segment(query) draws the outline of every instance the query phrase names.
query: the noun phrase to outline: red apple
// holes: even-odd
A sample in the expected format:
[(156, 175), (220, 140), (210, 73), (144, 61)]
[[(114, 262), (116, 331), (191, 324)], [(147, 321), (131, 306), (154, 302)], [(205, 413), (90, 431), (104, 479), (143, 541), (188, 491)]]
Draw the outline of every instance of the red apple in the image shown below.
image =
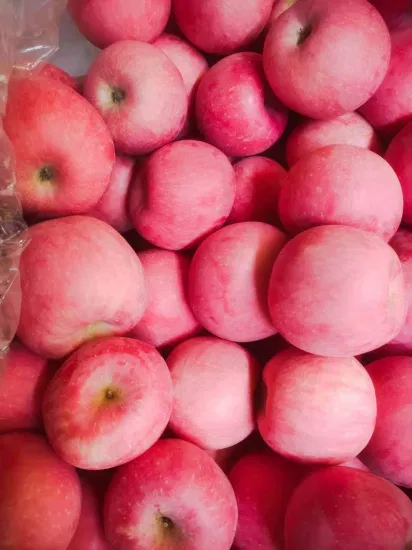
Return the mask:
[(147, 452), (130, 463), (119, 468), (113, 479), (105, 500), (105, 529), (110, 545), (123, 550), (230, 550), (234, 538), (237, 522), (237, 508), (235, 495), (229, 482), (221, 470), (209, 456), (202, 450), (190, 443), (178, 440), (166, 439), (158, 442)]
[(306, 463), (339, 463), (355, 457), (363, 450), (371, 437), (375, 426), (376, 414), (376, 398), (373, 384), (364, 367), (354, 358), (336, 358), (318, 357), (292, 348), (279, 353), (266, 366), (263, 373), (264, 389), (264, 397), (261, 410), (258, 416), (259, 431), (266, 442), (273, 450), (286, 457)]
[(224, 0), (173, 0), (174, 13), (179, 27), (188, 40), (205, 52), (215, 54), (230, 54), (247, 46), (259, 35), (268, 22), (274, 0), (248, 0), (248, 2), (228, 2)]
[(326, 119), (339, 116), (357, 109), (371, 97), (382, 82), (389, 65), (391, 44), (389, 32), (379, 12), (365, 0), (298, 0), (271, 25), (264, 47), (263, 62), (266, 75), (275, 94), (285, 105), (297, 112), (316, 119)]
[(217, 147), (229, 156), (248, 156), (261, 153), (270, 148), (282, 135), (286, 127), (288, 119), (288, 113), (286, 109), (271, 92), (267, 84), (263, 71), (261, 55), (256, 53), (242, 52), (222, 59), (207, 72), (200, 82), (196, 102), (196, 111), (198, 126), (207, 141)]
[(372, 474), (351, 468), (332, 467), (317, 471), (305, 479), (294, 492), (287, 511), (285, 533), (285, 550), (367, 550), (407, 550), (412, 542), (412, 504), (409, 498), (398, 488), (387, 481)]
[(355, 228), (340, 226), (320, 226), (308, 230), (298, 235), (283, 248), (275, 263), (269, 287), (269, 307), (274, 325), (281, 335), (294, 346), (313, 354), (337, 357), (351, 357), (373, 350), (390, 341), (400, 330), (405, 320), (406, 310), (404, 283), (401, 263), (392, 248), (377, 236)]
[(288, 137), (286, 145), (287, 163), (292, 166), (308, 153), (325, 146), (341, 144), (352, 145), (365, 148), (378, 153), (382, 153), (382, 147), (376, 134), (372, 126), (361, 116), (356, 112), (352, 112), (338, 117), (326, 120), (314, 120), (306, 119), (297, 125)]
[(59, 67), (53, 64), (49, 63), (45, 63), (41, 68), (38, 74), (42, 77), (48, 78), (59, 81), (64, 84), (77, 91), (78, 91), (78, 83), (77, 79), (73, 77), (65, 71)]
[(78, 349), (60, 368), (48, 387), (43, 404), (43, 417), (47, 435), (56, 452), (67, 462), (79, 468), (94, 470), (111, 468), (125, 463), (142, 454), (158, 440), (165, 429), (169, 420), (172, 406), (172, 386), (169, 372), (165, 361), (153, 347), (137, 340), (117, 337), (97, 340)]
[(205, 329), (218, 337), (237, 342), (247, 342), (260, 340), (275, 334), (276, 330), (271, 321), (266, 300), (271, 271), (276, 258), (287, 240), (285, 235), (279, 230), (270, 225), (259, 222), (244, 222), (224, 227), (207, 238), (196, 251), (191, 266), (189, 278), (189, 301), (195, 316)]
[(114, 146), (106, 125), (94, 108), (74, 90), (59, 81), (41, 77), (14, 78), (10, 84), (4, 128), (14, 147), (16, 158), (16, 188), (26, 213), (39, 215), (43, 217), (83, 213), (98, 203), (108, 185), (114, 161)]
[(100, 220), (85, 216), (73, 216), (44, 222), (30, 228), (28, 235), (30, 243), (23, 253), (20, 265), (22, 292), (23, 296), (18, 336), (28, 348), (42, 356), (59, 359), (64, 357), (84, 342), (99, 336), (124, 334), (130, 331), (142, 317), (146, 306), (146, 290), (143, 269), (134, 251), (114, 229)]
[(151, 249), (138, 254), (144, 270), (148, 296), (148, 303), (145, 313), (130, 335), (159, 348), (178, 344), (182, 341), (197, 334), (201, 329), (192, 312), (187, 299), (187, 290), (190, 258), (181, 253), (158, 249)]
[(68, 9), (74, 21), (83, 35), (91, 42), (97, 46), (102, 48), (123, 40), (138, 40), (144, 42), (150, 42), (157, 38), (165, 28), (168, 21), (171, 9), (171, 0), (112, 0), (108, 2), (104, 0), (69, 0)]
[(393, 139), (386, 153), (385, 157), (397, 174), (402, 186), (404, 202), (403, 221), (407, 225), (412, 226), (412, 158), (410, 154), (412, 143), (412, 121)]
[(173, 383), (174, 401), (169, 426), (173, 432), (183, 439), (194, 443), (203, 448), (217, 450), (230, 447), (246, 439), (255, 429), (254, 408), (254, 400), (260, 372), (259, 364), (244, 348), (231, 342), (209, 337), (198, 337), (186, 341), (175, 348), (167, 359)]
[(83, 90), (84, 95), (101, 114), (105, 121), (112, 136), (118, 152), (133, 155), (147, 154), (175, 139), (181, 130), (186, 119), (188, 107), (187, 91), (180, 72), (168, 57), (156, 47), (142, 42), (128, 40), (116, 43), (102, 51), (94, 61), (84, 81)]
[(23, 432), (14, 432), (0, 435), (0, 548), (10, 550), (66, 550), (78, 524), (81, 507), (81, 491), (80, 482), (75, 470), (56, 456), (43, 437)]
[(11, 345), (5, 358), (0, 364), (0, 432), (40, 428), (42, 424), (41, 411), (41, 404), (45, 390), (53, 374), (53, 369), (46, 360), (32, 353), (15, 340)]
[(172, 250), (178, 250), (194, 246), (200, 240), (225, 223), (232, 207), (235, 194), (235, 179), (233, 167), (227, 157), (215, 147), (199, 141), (185, 140), (170, 144), (155, 152), (141, 167), (131, 187), (130, 200), (130, 213), (133, 224), (142, 236), (156, 246)]

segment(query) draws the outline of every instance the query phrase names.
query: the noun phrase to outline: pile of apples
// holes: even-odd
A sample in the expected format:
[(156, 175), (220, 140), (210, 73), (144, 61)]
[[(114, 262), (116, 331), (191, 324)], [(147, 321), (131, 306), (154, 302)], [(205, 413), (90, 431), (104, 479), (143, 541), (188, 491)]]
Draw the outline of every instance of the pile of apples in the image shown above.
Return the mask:
[(11, 80), (4, 126), (16, 152), (16, 188), (30, 227), (20, 266), (22, 298), (19, 328), (0, 375), (0, 550), (404, 550), (412, 548), (412, 354), (412, 22), (410, 0), (259, 0), (69, 0), (69, 13), (84, 36), (101, 49), (87, 74), (79, 78), (48, 63), (31, 75), (16, 73)]

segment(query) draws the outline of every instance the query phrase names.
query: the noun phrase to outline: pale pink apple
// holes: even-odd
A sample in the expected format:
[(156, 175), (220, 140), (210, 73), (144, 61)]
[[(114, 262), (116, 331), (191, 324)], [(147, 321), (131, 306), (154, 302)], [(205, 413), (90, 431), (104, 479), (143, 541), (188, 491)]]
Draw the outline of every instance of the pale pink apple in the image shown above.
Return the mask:
[(402, 130), (395, 137), (392, 141), (386, 153), (385, 158), (396, 172), (402, 186), (404, 202), (403, 218), (403, 222), (407, 225), (412, 227), (412, 157), (410, 153), (412, 145), (412, 121)]
[(395, 337), (403, 325), (406, 314), (406, 300), (402, 266), (394, 250), (378, 236), (352, 227), (336, 226), (320, 226), (308, 230), (294, 237), (281, 251), (275, 263), (270, 282), (268, 300), (273, 323), (282, 336), (294, 346), (313, 354), (338, 357), (351, 357), (373, 350), (385, 344)]
[(126, 463), (145, 452), (160, 438), (168, 423), (172, 407), (172, 385), (167, 365), (159, 353), (151, 345), (129, 338), (113, 337), (87, 343), (70, 356), (56, 374), (47, 388), (43, 405), (43, 419), (48, 438), (57, 453), (67, 462), (79, 468), (94, 470), (111, 468)]
[(83, 94), (101, 114), (107, 125), (119, 153), (134, 155), (147, 154), (172, 141), (177, 137), (185, 122), (188, 109), (188, 98), (186, 88), (179, 70), (165, 54), (153, 45), (130, 40), (125, 40), (112, 45), (101, 52), (91, 66), (83, 84)]
[(73, 77), (65, 71), (59, 67), (51, 63), (46, 63), (42, 65), (39, 71), (39, 76), (59, 81), (64, 84), (77, 91), (79, 87), (77, 79)]
[(301, 114), (318, 119), (326, 119), (339, 116), (357, 109), (371, 97), (382, 82), (387, 71), (390, 57), (391, 45), (389, 32), (379, 12), (365, 0), (298, 0), (276, 19), (271, 26), (264, 46), (263, 63), (266, 75), (275, 94), (286, 106)]
[(273, 263), (288, 239), (280, 230), (270, 225), (259, 222), (244, 222), (224, 227), (207, 238), (196, 251), (191, 266), (189, 278), (189, 301), (195, 316), (204, 328), (218, 337), (237, 342), (247, 342), (260, 340), (275, 334), (276, 330), (271, 321), (267, 303), (267, 294)]
[(136, 40), (144, 42), (151, 42), (159, 36), (167, 25), (171, 9), (171, 0), (112, 0), (108, 2), (104, 0), (69, 0), (68, 6), (69, 12), (82, 34), (91, 42), (100, 48), (104, 48), (122, 40)]
[(57, 457), (47, 442), (43, 437), (25, 432), (12, 432), (0, 436), (0, 548), (10, 550), (66, 550), (75, 532), (79, 520), (81, 507), (81, 486), (75, 469)]
[(192, 444), (181, 440), (166, 439), (158, 442), (147, 452), (133, 461), (119, 468), (109, 488), (105, 501), (105, 530), (109, 543), (115, 548), (132, 550), (230, 550), (235, 534), (237, 522), (237, 507), (236, 500), (232, 487), (223, 472), (205, 452)]
[(155, 152), (139, 169), (130, 191), (130, 216), (135, 227), (142, 236), (156, 246), (167, 249), (176, 250), (192, 247), (209, 234), (223, 225), (229, 216), (235, 196), (235, 177), (233, 168), (228, 158), (220, 151), (211, 145), (196, 140), (183, 140), (168, 145)]
[(30, 243), (23, 253), (20, 264), (21, 283), (23, 296), (18, 335), (20, 339), (28, 348), (42, 356), (53, 358), (62, 358), (86, 341), (101, 336), (127, 334), (143, 316), (147, 300), (143, 269), (138, 257), (128, 243), (109, 225), (97, 219), (85, 216), (73, 216), (44, 222), (30, 228), (28, 235)]
[(73, 89), (59, 81), (43, 77), (13, 78), (10, 84), (4, 128), (13, 145), (16, 157), (16, 187), (25, 213), (45, 217), (83, 213), (97, 204), (108, 186), (115, 156), (113, 141), (103, 119), (89, 103)]

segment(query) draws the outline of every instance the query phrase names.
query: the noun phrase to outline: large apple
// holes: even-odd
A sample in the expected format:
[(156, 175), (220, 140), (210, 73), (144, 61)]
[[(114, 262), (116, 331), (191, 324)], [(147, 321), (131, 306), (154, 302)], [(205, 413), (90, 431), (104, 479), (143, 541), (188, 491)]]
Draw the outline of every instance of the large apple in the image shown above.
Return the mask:
[(412, 145), (412, 121), (402, 130), (395, 137), (392, 141), (386, 153), (385, 158), (396, 172), (402, 186), (404, 202), (403, 221), (407, 225), (412, 226), (412, 157), (410, 153)]

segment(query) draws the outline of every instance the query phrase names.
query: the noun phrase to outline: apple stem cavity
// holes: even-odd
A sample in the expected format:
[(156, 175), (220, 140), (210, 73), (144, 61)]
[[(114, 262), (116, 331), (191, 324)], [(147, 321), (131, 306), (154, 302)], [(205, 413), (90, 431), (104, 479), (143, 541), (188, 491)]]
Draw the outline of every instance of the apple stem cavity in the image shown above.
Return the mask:
[(313, 30), (311, 25), (306, 25), (308, 26), (299, 29), (297, 45), (301, 46), (305, 43), (312, 33), (312, 29)]
[(50, 166), (43, 166), (39, 171), (39, 178), (42, 183), (51, 183), (55, 177), (55, 170)]
[(117, 105), (119, 105), (125, 100), (126, 96), (126, 95), (125, 91), (119, 88), (116, 87), (111, 89), (111, 98), (113, 103)]

